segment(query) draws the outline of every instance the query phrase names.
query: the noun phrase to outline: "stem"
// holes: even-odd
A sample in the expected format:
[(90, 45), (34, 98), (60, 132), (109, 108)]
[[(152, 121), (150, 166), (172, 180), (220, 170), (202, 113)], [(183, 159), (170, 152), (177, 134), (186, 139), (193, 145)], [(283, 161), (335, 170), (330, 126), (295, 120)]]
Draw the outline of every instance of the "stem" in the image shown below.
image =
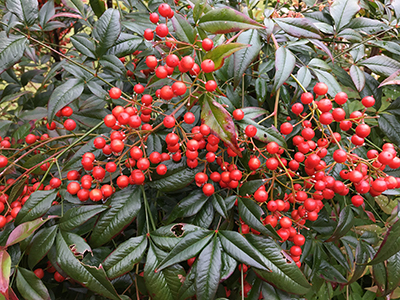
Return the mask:
[(278, 110), (279, 102), (280, 88), (279, 88), (276, 94), (274, 109), (274, 113), (273, 111), (274, 117), (274, 125), (276, 129), (278, 126)]
[(146, 218), (147, 228), (148, 234), (150, 231), (149, 223), (148, 219), (150, 218), (150, 220), (153, 230), (156, 230), (156, 227), (151, 213), (147, 199), (144, 188), (145, 187), (141, 186), (142, 191), (144, 200), (145, 207), (146, 213)]

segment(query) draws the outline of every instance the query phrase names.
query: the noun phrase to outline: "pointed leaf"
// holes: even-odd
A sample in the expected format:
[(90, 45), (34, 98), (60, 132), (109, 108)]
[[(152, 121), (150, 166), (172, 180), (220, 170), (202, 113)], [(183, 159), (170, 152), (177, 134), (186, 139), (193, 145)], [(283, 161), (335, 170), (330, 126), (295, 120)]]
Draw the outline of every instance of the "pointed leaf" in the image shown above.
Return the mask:
[(386, 30), (390, 27), (389, 26), (382, 22), (378, 20), (370, 18), (362, 17), (357, 17), (352, 20), (348, 26), (349, 28), (353, 29), (357, 32), (363, 32), (367, 34), (375, 34), (382, 31)]
[(189, 259), (196, 256), (210, 241), (212, 239), (213, 233), (212, 231), (197, 231), (190, 233), (181, 240), (163, 260), (157, 268), (156, 271), (158, 272), (172, 265)]
[(274, 82), (274, 91), (277, 91), (289, 77), (293, 71), (295, 64), (296, 60), (294, 56), (289, 50), (284, 47), (280, 47), (276, 52), (275, 61), (275, 68), (276, 70)]
[(46, 23), (48, 23), (54, 15), (55, 13), (54, 1), (52, 0), (48, 1), (47, 1), (41, 8), (38, 15), (39, 19), (39, 22), (43, 29), (44, 26), (45, 28)]
[(317, 27), (307, 18), (274, 18), (274, 20), (278, 25), (281, 29), (290, 35), (300, 38), (304, 38), (321, 39), (321, 34)]
[(40, 218), (29, 222), (23, 223), (17, 226), (11, 233), (8, 238), (6, 243), (6, 247), (8, 247), (15, 244), (20, 242), (31, 235), (31, 234), (39, 228), (50, 219), (54, 217), (48, 217), (48, 218), (44, 220)]
[(344, 276), (333, 266), (327, 262), (328, 261), (322, 259), (319, 265), (318, 266), (317, 272), (318, 272), (320, 277), (321, 277), (325, 280), (338, 283), (347, 284), (348, 282)]
[(227, 211), (226, 204), (223, 198), (218, 194), (213, 194), (211, 198), (211, 199), (213, 206), (218, 213), (223, 217), (226, 219), (227, 217)]
[(61, 230), (56, 237), (57, 263), (66, 274), (74, 280), (91, 290), (99, 294), (111, 299), (119, 300), (120, 298), (116, 292), (112, 284), (107, 280), (106, 275), (101, 265), (99, 270), (93, 267), (83, 265), (75, 256), (71, 250), (70, 246), (72, 246), (66, 238), (65, 234)]
[(399, 286), (400, 282), (400, 252), (397, 252), (397, 253), (389, 258), (388, 258), (386, 266), (387, 270), (387, 291), (391, 291), (395, 289)]
[(354, 270), (353, 275), (349, 283), (355, 282), (357, 280), (362, 276), (366, 268), (366, 264), (370, 258), (372, 258), (373, 254), (373, 250), (372, 247), (363, 241), (358, 241), (358, 242), (355, 253), (355, 262), (356, 264)]
[(90, 241), (93, 247), (98, 247), (109, 241), (133, 221), (141, 207), (141, 190), (137, 187), (135, 188), (129, 187), (113, 194), (110, 199), (110, 204), (111, 208), (102, 213), (92, 233)]
[(266, 109), (258, 107), (245, 107), (240, 109), (244, 112), (244, 119), (249, 119), (253, 120), (261, 116), (266, 115), (269, 113)]
[(103, 67), (121, 75), (126, 73), (126, 69), (123, 63), (114, 55), (103, 55), (99, 62)]
[(179, 202), (174, 208), (168, 218), (167, 222), (171, 222), (178, 218), (190, 217), (198, 213), (198, 212), (204, 205), (207, 202), (208, 198), (201, 190), (194, 190), (186, 197)]
[(90, 0), (89, 2), (92, 9), (95, 14), (99, 19), (106, 10), (105, 3), (103, 0)]
[(395, 115), (384, 113), (386, 114), (379, 114), (380, 118), (378, 120), (379, 127), (382, 132), (386, 135), (389, 140), (394, 143), (398, 146), (400, 146), (400, 135), (398, 134), (400, 131), (400, 127), (399, 122), (396, 116)]
[(96, 23), (93, 30), (93, 36), (98, 42), (96, 47), (96, 51), (98, 56), (102, 56), (107, 50), (113, 46), (121, 32), (121, 26), (119, 10), (108, 8), (102, 15)]
[(244, 44), (237, 42), (239, 43), (234, 43), (224, 44), (217, 46), (210, 51), (204, 56), (204, 60), (207, 59), (211, 59), (214, 63), (214, 70), (217, 70), (221, 68), (224, 64), (225, 59), (226, 59), (233, 54), (238, 51), (240, 51), (250, 46), (245, 44)]
[(52, 226), (50, 227), (44, 228), (34, 236), (31, 242), (31, 246), (30, 251), (28, 257), (28, 265), (32, 270), (38, 262), (43, 259), (53, 245), (57, 234), (57, 226)]
[(364, 89), (365, 83), (365, 76), (363, 71), (358, 67), (354, 65), (353, 64), (350, 68), (350, 75), (354, 84), (359, 92)]
[(335, 78), (330, 72), (324, 71), (317, 69), (314, 68), (313, 70), (317, 77), (320, 82), (324, 82), (328, 87), (328, 94), (333, 97), (338, 93), (342, 91), (342, 90), (339, 84)]
[(400, 69), (394, 73), (387, 78), (383, 81), (380, 83), (379, 87), (381, 87), (385, 85), (400, 85)]
[(261, 233), (275, 238), (280, 240), (279, 236), (271, 225), (264, 226), (260, 219), (262, 214), (264, 213), (262, 209), (251, 199), (247, 198), (238, 197), (238, 204), (239, 214), (243, 221), (247, 224), (252, 228)]
[(353, 214), (351, 206), (347, 206), (340, 212), (337, 226), (334, 232), (330, 238), (325, 241), (328, 242), (334, 241), (339, 239), (348, 233), (348, 232), (352, 227), (354, 223), (354, 214)]
[(183, 41), (188, 43), (193, 44), (195, 40), (194, 32), (193, 28), (188, 21), (183, 16), (179, 14), (175, 14), (173, 18), (171, 20), (176, 36), (178, 37), (180, 41)]
[(333, 258), (335, 258), (338, 263), (350, 272), (351, 270), (348, 261), (338, 246), (334, 243), (330, 242), (327, 242), (323, 244)]
[(233, 231), (222, 231), (222, 230), (218, 232), (218, 236), (224, 249), (227, 253), (238, 261), (263, 270), (269, 271), (262, 258), (258, 254), (256, 250), (242, 235), (237, 232)]
[(244, 119), (238, 122), (238, 123), (241, 129), (244, 131), (247, 126), (248, 125), (252, 125), (256, 127), (257, 129), (256, 135), (254, 138), (264, 143), (275, 142), (279, 145), (284, 148), (287, 148), (286, 142), (282, 135), (275, 127), (269, 127), (267, 128), (249, 119)]
[(57, 195), (57, 190), (53, 190), (45, 191), (38, 190), (30, 195), (29, 199), (27, 200), (25, 204), (19, 212), (15, 220), (15, 224), (18, 225), (24, 222), (30, 221), (34, 220), (43, 215), (50, 209), (52, 202), (56, 199)]
[(179, 290), (182, 284), (181, 279), (187, 275), (183, 268), (179, 265), (174, 265), (156, 273), (155, 270), (160, 263), (166, 256), (167, 254), (161, 250), (157, 248), (154, 244), (150, 243), (149, 250), (146, 261), (144, 269), (144, 275), (145, 283), (150, 295), (151, 299), (158, 300), (176, 300), (179, 292)]
[(60, 220), (59, 224), (59, 228), (62, 230), (69, 231), (81, 225), (86, 222), (94, 216), (100, 213), (108, 208), (107, 206), (103, 205), (86, 205), (82, 206), (77, 206), (72, 208), (68, 210)]
[(36, 1), (24, 0), (7, 0), (6, 2), (6, 6), (8, 10), (16, 15), (25, 25), (29, 27), (32, 26), (35, 22), (38, 16), (38, 4)]
[(234, 86), (237, 86), (242, 78), (242, 76), (250, 65), (257, 57), (259, 53), (262, 46), (261, 42), (260, 37), (256, 29), (250, 30), (243, 32), (238, 38), (236, 42), (249, 45), (251, 46), (240, 50), (234, 54)]
[(118, 57), (120, 57), (128, 55), (134, 52), (143, 41), (143, 39), (138, 36), (122, 32), (115, 43), (115, 45), (110, 48), (107, 52), (107, 54), (112, 54)]
[(73, 78), (75, 79), (70, 79), (61, 85), (56, 88), (53, 92), (49, 100), (48, 107), (48, 122), (51, 123), (56, 113), (61, 109), (73, 101), (81, 95), (84, 89), (84, 81), (81, 79), (77, 79)]
[(330, 13), (335, 23), (336, 31), (339, 32), (345, 26), (350, 23), (350, 22), (354, 16), (360, 9), (360, 7), (357, 0), (335, 0), (330, 7)]
[(375, 73), (386, 76), (389, 76), (396, 72), (400, 69), (400, 62), (397, 61), (391, 58), (382, 55), (378, 55), (369, 58), (360, 62), (359, 63), (359, 64), (367, 67), (372, 71)]
[(224, 142), (240, 157), (242, 157), (241, 151), (238, 145), (236, 129), (231, 116), (227, 110), (223, 106), (217, 102), (207, 93), (203, 98), (201, 118), (204, 123), (209, 126), (212, 132)]
[(118, 277), (130, 271), (134, 268), (135, 264), (139, 263), (145, 253), (147, 247), (148, 241), (145, 236), (140, 236), (138, 237), (133, 237), (122, 243), (104, 260), (103, 266), (106, 271), (108, 278), (113, 279)]
[(227, 8), (219, 8), (212, 10), (208, 12), (200, 18), (199, 23), (200, 28), (211, 33), (218, 34), (233, 32), (250, 29), (261, 29), (265, 27), (244, 14), (231, 8), (225, 7)]
[(212, 240), (203, 250), (200, 254), (198, 260), (196, 267), (196, 291), (197, 299), (201, 300), (205, 300), (214, 299), (216, 293), (219, 285), (222, 262), (221, 259), (221, 245), (219, 240), (216, 235)]
[(370, 266), (386, 260), (395, 254), (400, 251), (400, 221), (397, 221), (388, 229), (383, 241), (382, 242), (379, 249), (375, 255), (372, 261), (369, 262)]
[(10, 68), (21, 59), (24, 53), (27, 44), (27, 40), (24, 36), (11, 35), (10, 34), (8, 38), (5, 31), (0, 32), (0, 74), (6, 70)]
[(94, 59), (96, 58), (95, 54), (95, 45), (93, 41), (86, 35), (82, 34), (77, 34), (73, 36), (70, 39), (73, 45), (78, 51), (87, 56)]
[(29, 300), (46, 300), (50, 299), (49, 293), (46, 287), (43, 283), (35, 274), (35, 273), (29, 270), (19, 267), (17, 273), (16, 280), (16, 284), (19, 292), (23, 297), (24, 299)]
[(0, 249), (0, 294), (3, 295), (7, 295), (8, 288), (9, 286), (9, 281), (11, 270), (11, 258), (10, 256), (5, 249)]

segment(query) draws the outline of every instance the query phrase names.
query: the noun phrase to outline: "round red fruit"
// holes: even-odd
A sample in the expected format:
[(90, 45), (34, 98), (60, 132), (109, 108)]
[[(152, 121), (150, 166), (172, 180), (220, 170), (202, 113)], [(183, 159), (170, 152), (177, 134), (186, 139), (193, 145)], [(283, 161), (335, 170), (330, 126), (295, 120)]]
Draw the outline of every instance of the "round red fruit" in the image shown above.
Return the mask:
[(119, 88), (115, 87), (111, 88), (109, 91), (109, 95), (112, 99), (116, 99), (120, 98), (121, 94), (121, 90)]
[(213, 41), (209, 38), (205, 38), (202, 42), (202, 48), (206, 51), (210, 51), (213, 47), (214, 46)]
[(328, 86), (324, 83), (320, 82), (316, 84), (313, 89), (314, 93), (319, 96), (321, 95), (325, 95), (328, 91)]

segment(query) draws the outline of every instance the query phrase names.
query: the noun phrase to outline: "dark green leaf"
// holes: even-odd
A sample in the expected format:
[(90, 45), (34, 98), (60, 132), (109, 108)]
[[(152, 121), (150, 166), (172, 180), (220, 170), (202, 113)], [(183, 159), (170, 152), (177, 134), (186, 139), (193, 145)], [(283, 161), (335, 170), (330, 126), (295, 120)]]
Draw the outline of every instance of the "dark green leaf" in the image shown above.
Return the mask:
[(345, 277), (334, 267), (325, 260), (321, 260), (320, 264), (319, 264), (317, 272), (319, 273), (322, 278), (328, 281), (345, 284), (347, 284), (347, 281)]
[(205, 55), (204, 60), (206, 59), (210, 59), (214, 62), (215, 70), (217, 70), (221, 68), (224, 64), (225, 59), (226, 59), (230, 56), (236, 52), (244, 49), (250, 46), (240, 43), (231, 43), (229, 44), (224, 44), (217, 46), (210, 51)]
[(48, 23), (54, 15), (55, 13), (54, 2), (53, 0), (49, 0), (44, 4), (43, 5), (39, 12), (38, 16), (39, 18), (39, 22), (42, 28), (45, 27), (46, 23)]
[[(10, 68), (21, 59), (24, 53), (27, 41), (27, 40), (24, 36), (10, 35), (7, 37), (5, 30), (0, 33), (0, 74), (6, 70)], [(13, 0), (9, 1), (13, 3)]]
[(61, 109), (73, 101), (81, 95), (84, 89), (84, 83), (82, 79), (77, 79), (73, 78), (75, 79), (70, 79), (61, 85), (56, 88), (53, 92), (50, 98), (48, 105), (48, 122), (51, 123), (56, 113)]
[(360, 93), (360, 97), (362, 98), (368, 96), (372, 96), (374, 97), (376, 102), (375, 103), (374, 107), (377, 111), (381, 107), (382, 101), (382, 94), (383, 96), (382, 88), (379, 87), (379, 81), (377, 81), (374, 77), (369, 74), (365, 72), (364, 71), (364, 75), (366, 80), (364, 88)]
[(102, 56), (108, 49), (112, 47), (118, 38), (120, 34), (121, 30), (120, 16), (119, 11), (115, 9), (109, 8), (102, 15), (96, 23), (93, 30), (93, 36), (98, 42), (96, 48), (96, 52), (98, 56)]
[(202, 300), (206, 300), (214, 298), (217, 291), (219, 285), (221, 269), (222, 265), (221, 256), (221, 245), (219, 240), (216, 235), (212, 240), (203, 250), (199, 255), (196, 267), (196, 291), (197, 299)]
[(207, 2), (206, 0), (201, 0), (197, 1), (193, 1), (195, 2), (195, 5), (193, 9), (193, 17), (195, 22), (197, 22), (201, 16), (205, 13), (206, 13), (213, 9), (212, 8)]
[(391, 291), (395, 289), (399, 286), (400, 282), (400, 252), (397, 252), (397, 253), (389, 258), (388, 258), (386, 266), (387, 270), (387, 291)]
[(264, 115), (268, 115), (268, 111), (263, 108), (257, 107), (245, 107), (240, 109), (244, 112), (244, 118), (253, 120)]
[(238, 200), (238, 204), (239, 214), (243, 221), (247, 224), (252, 228), (261, 233), (275, 238), (280, 240), (279, 236), (271, 225), (264, 226), (260, 219), (262, 214), (264, 213), (263, 211), (252, 199), (239, 197)]
[(166, 253), (156, 247), (154, 244), (150, 243), (149, 250), (146, 261), (144, 269), (144, 277), (146, 286), (151, 298), (155, 300), (176, 300), (181, 286), (181, 278), (185, 277), (186, 273), (182, 267), (178, 265), (171, 266), (161, 271), (155, 272), (155, 270), (162, 260), (166, 257)]
[(353, 29), (357, 32), (364, 32), (367, 34), (375, 34), (382, 31), (386, 30), (390, 27), (389, 26), (382, 22), (378, 20), (373, 19), (364, 17), (357, 17), (352, 20), (348, 26), (349, 28)]
[(386, 290), (387, 276), (387, 272), (385, 264), (382, 262), (378, 264), (372, 266), (372, 277), (375, 283), (381, 292)]
[(331, 242), (327, 242), (325, 243), (324, 244), (325, 248), (328, 250), (332, 257), (334, 257), (338, 263), (350, 272), (351, 271), (348, 260), (346, 258), (343, 254), (342, 252), (337, 245)]
[(385, 134), (390, 141), (394, 143), (398, 146), (400, 146), (400, 136), (398, 133), (400, 132), (400, 128), (399, 121), (396, 116), (395, 116), (391, 114), (388, 114), (384, 113), (386, 114), (382, 114), (378, 115), (380, 116), (378, 120), (380, 130)]
[(278, 244), (270, 238), (251, 234), (247, 234), (246, 238), (250, 245), (255, 249), (255, 253), (262, 259), (263, 265), (267, 266), (269, 271), (261, 270), (256, 271), (263, 279), (277, 287), (290, 293), (299, 294), (306, 294), (310, 287), (309, 283), (301, 271), (294, 262), (290, 261), (286, 255), (286, 254)]
[(83, 2), (80, 0), (63, 0), (65, 6), (78, 13), (82, 16), (84, 16), (85, 11), (84, 10), (84, 2)]
[(87, 56), (94, 59), (96, 58), (95, 54), (95, 46), (94, 42), (90, 39), (90, 37), (85, 34), (77, 34), (73, 36), (70, 39), (73, 45), (78, 51)]
[(221, 231), (217, 232), (221, 242), (224, 249), (227, 253), (238, 261), (263, 270), (269, 271), (268, 267), (265, 264), (262, 257), (261, 258), (256, 249), (240, 234), (234, 231)]
[(197, 190), (192, 191), (188, 196), (183, 199), (176, 205), (168, 218), (167, 222), (171, 222), (178, 218), (189, 217), (195, 215), (204, 205), (207, 202), (208, 198), (201, 190), (195, 189)]
[(249, 29), (262, 29), (264, 26), (255, 21), (244, 14), (231, 8), (225, 7), (227, 8), (218, 8), (210, 11), (204, 15), (200, 18), (199, 23), (200, 28), (211, 33), (217, 34), (221, 34), (226, 33)]
[(356, 263), (352, 278), (349, 282), (350, 283), (354, 282), (360, 278), (363, 274), (365, 270), (366, 266), (366, 264), (370, 258), (372, 258), (373, 254), (371, 252), (373, 251), (372, 247), (363, 241), (359, 241), (356, 248), (355, 257), (355, 261)]
[(51, 298), (46, 287), (43, 283), (32, 271), (25, 269), (19, 266), (18, 269), (16, 279), (16, 284), (19, 292), (25, 300), (47, 300)]
[(107, 54), (112, 54), (118, 57), (120, 57), (128, 55), (133, 53), (143, 41), (143, 39), (137, 36), (125, 33), (122, 32), (115, 43), (115, 45), (110, 48), (107, 52)]
[(211, 198), (211, 199), (213, 206), (218, 213), (223, 217), (226, 219), (227, 217), (227, 211), (226, 204), (223, 198), (218, 194), (213, 194)]
[(8, 10), (16, 15), (25, 25), (29, 27), (32, 26), (35, 22), (38, 16), (38, 4), (36, 1), (24, 0), (7, 0), (6, 2), (6, 6)]
[(383, 241), (382, 242), (379, 249), (375, 255), (372, 261), (369, 262), (370, 266), (386, 260), (392, 256), (400, 251), (400, 221), (397, 221), (388, 229)]
[(89, 2), (92, 9), (95, 14), (99, 19), (106, 10), (105, 4), (103, 0), (90, 0)]
[(45, 191), (38, 190), (30, 195), (29, 199), (27, 200), (25, 204), (19, 212), (15, 220), (15, 224), (18, 225), (24, 222), (31, 221), (40, 217), (46, 213), (50, 209), (52, 202), (56, 199), (57, 195), (57, 190), (53, 190)]
[(351, 206), (349, 205), (342, 209), (339, 215), (338, 223), (336, 228), (334, 232), (330, 238), (325, 241), (327, 242), (336, 241), (348, 233), (348, 232), (352, 227), (354, 223), (354, 214), (353, 214)]
[(81, 225), (86, 222), (94, 216), (100, 213), (108, 208), (107, 206), (103, 205), (86, 205), (82, 206), (77, 206), (72, 208), (68, 210), (60, 220), (59, 224), (59, 228), (62, 230), (69, 231)]
[(180, 300), (190, 299), (190, 298), (194, 296), (196, 292), (195, 285), (195, 275), (196, 277), (195, 271), (196, 273), (197, 260), (196, 260), (189, 271), (179, 291), (178, 298)]
[(140, 261), (145, 253), (147, 247), (148, 241), (145, 236), (140, 236), (136, 237), (133, 237), (122, 243), (104, 260), (103, 266), (107, 274), (107, 278), (113, 279), (118, 277), (132, 270), (136, 264)]
[(256, 127), (257, 129), (256, 135), (254, 138), (264, 143), (275, 142), (282, 147), (286, 148), (287, 147), (285, 139), (283, 137), (276, 128), (271, 126), (267, 128), (249, 119), (244, 119), (239, 122), (238, 123), (243, 132), (248, 125), (252, 125)]
[(126, 73), (126, 69), (122, 62), (114, 55), (103, 55), (99, 62), (105, 68), (117, 73), (121, 74), (121, 75)]
[(110, 204), (111, 208), (102, 213), (92, 233), (90, 241), (93, 247), (98, 247), (111, 240), (114, 236), (120, 232), (133, 221), (141, 207), (141, 190), (137, 187), (134, 188), (128, 187), (113, 194), (110, 199)]
[(31, 242), (31, 246), (30, 251), (28, 257), (28, 265), (32, 270), (36, 264), (46, 255), (54, 243), (55, 238), (57, 233), (57, 226), (52, 226), (44, 228), (34, 236)]
[(183, 16), (179, 14), (175, 14), (171, 20), (176, 36), (180, 39), (178, 40), (192, 44), (193, 44), (195, 40), (194, 31), (192, 27), (189, 23)]
[(259, 179), (257, 180), (251, 180), (245, 181), (241, 187), (240, 188), (239, 194), (242, 196), (246, 196), (251, 195), (259, 188), (266, 183), (265, 182), (263, 179)]
[(295, 37), (302, 38), (306, 38), (319, 39), (321, 38), (321, 34), (317, 28), (309, 19), (305, 18), (274, 18), (274, 20), (279, 26), (283, 30), (287, 33)]
[(350, 75), (352, 79), (354, 84), (359, 92), (364, 88), (365, 84), (365, 76), (363, 71), (358, 67), (354, 65), (353, 64), (350, 68)]
[(49, 218), (43, 220), (43, 219), (39, 218), (33, 221), (23, 223), (17, 226), (11, 233), (8, 238), (6, 243), (6, 247), (8, 247), (15, 244), (20, 242), (31, 235), (31, 234), (39, 228), (51, 218), (49, 216)]
[(372, 71), (380, 75), (389, 76), (396, 72), (400, 69), (400, 62), (391, 58), (385, 56), (377, 55), (364, 60), (358, 63), (361, 65), (367, 67)]
[(212, 231), (195, 231), (190, 233), (183, 238), (172, 250), (163, 260), (157, 268), (157, 272), (177, 263), (184, 261), (196, 256), (210, 241), (212, 239), (213, 233)]
[(336, 31), (338, 32), (351, 21), (354, 16), (360, 9), (360, 7), (357, 0), (335, 0), (330, 7), (330, 13), (335, 23)]
[(70, 246), (72, 246), (66, 236), (67, 233), (60, 231), (56, 237), (57, 263), (66, 274), (74, 280), (80, 283), (84, 286), (93, 291), (108, 298), (118, 300), (120, 299), (113, 286), (107, 279), (104, 271), (102, 267), (98, 269), (97, 268), (83, 265), (75, 256), (71, 250)]
[(275, 68), (276, 70), (274, 82), (274, 91), (277, 91), (290, 76), (294, 69), (296, 60), (294, 56), (288, 49), (284, 47), (280, 47), (276, 52), (275, 61)]
[(25, 179), (26, 179), (26, 177), (21, 180), (20, 181), (15, 183), (12, 188), (7, 202), (10, 203), (14, 202), (22, 193), (24, 190), (25, 184), (25, 180), (22, 180)]
[(209, 228), (214, 218), (214, 209), (212, 204), (211, 201), (207, 201), (203, 207), (202, 207), (198, 213), (191, 218), (191, 223), (192, 223), (203, 228)]

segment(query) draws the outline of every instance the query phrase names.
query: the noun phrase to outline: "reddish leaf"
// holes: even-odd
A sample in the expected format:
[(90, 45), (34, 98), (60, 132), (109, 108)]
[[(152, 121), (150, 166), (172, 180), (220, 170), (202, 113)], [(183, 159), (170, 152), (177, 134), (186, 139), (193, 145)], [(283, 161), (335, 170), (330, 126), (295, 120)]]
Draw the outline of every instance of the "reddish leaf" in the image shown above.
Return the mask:
[(59, 17), (64, 17), (71, 18), (82, 19), (82, 16), (76, 14), (64, 12), (59, 12), (61, 13), (58, 13), (52, 16), (51, 19), (53, 19)]
[(10, 277), (11, 267), (11, 260), (10, 255), (3, 248), (0, 252), (0, 293), (5, 296), (8, 300), (9, 275)]
[(240, 50), (250, 46), (251, 45), (247, 45), (240, 43), (231, 43), (229, 44), (224, 44), (216, 47), (210, 51), (205, 55), (204, 60), (207, 59), (211, 59), (214, 63), (215, 67), (215, 71), (221, 68), (224, 64), (224, 60), (234, 53)]
[(6, 247), (8, 247), (17, 243), (18, 243), (28, 237), (35, 231), (50, 219), (57, 217), (55, 216), (50, 216), (46, 219), (44, 219), (40, 218), (33, 221), (27, 222), (24, 223), (16, 227), (11, 233), (7, 240)]

